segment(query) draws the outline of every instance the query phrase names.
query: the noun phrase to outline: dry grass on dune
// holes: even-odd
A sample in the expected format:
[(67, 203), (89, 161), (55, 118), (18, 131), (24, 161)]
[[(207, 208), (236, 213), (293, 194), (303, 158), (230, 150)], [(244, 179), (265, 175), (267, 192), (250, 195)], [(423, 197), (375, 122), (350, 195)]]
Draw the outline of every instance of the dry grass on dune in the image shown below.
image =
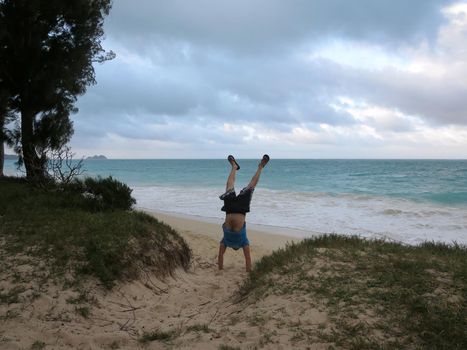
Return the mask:
[[(330, 235), (307, 240), (274, 253), (261, 260), (240, 290), (239, 296), (246, 303), (266, 303), (270, 300), (276, 300), (271, 306), (279, 313), (287, 310), (276, 309), (277, 300), (300, 300), (295, 323), (283, 318), (294, 335), (291, 340), (295, 344), (324, 343), (341, 348), (357, 349), (402, 348), (467, 349), (467, 247), (427, 243), (417, 247), (379, 241), (363, 240), (359, 238)], [(283, 326), (273, 322), (264, 327), (270, 332), (279, 334)], [(326, 315), (314, 323), (305, 322), (308, 313)], [(271, 309), (267, 309), (266, 314), (273, 315)]]

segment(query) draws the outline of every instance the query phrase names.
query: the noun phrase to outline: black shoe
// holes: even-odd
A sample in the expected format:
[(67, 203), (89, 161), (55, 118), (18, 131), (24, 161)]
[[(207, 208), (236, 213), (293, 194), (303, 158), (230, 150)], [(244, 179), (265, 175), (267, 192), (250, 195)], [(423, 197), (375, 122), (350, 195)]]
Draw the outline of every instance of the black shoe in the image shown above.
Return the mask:
[(241, 169), (240, 168), (239, 164), (236, 162), (235, 158), (231, 155), (229, 155), (227, 159), (230, 163), (233, 161), (237, 167), (237, 170)]
[(269, 162), (270, 158), (266, 153), (264, 156), (263, 154), (263, 157), (259, 165), (264, 168), (268, 162)]

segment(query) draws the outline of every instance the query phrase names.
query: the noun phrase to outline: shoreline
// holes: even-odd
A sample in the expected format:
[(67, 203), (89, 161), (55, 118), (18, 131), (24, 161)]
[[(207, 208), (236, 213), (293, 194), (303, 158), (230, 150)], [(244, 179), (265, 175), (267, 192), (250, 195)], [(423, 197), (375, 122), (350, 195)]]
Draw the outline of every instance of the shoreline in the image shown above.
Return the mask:
[[(345, 236), (355, 236), (364, 239), (376, 240), (380, 239), (389, 242), (405, 245), (417, 245), (420, 243), (413, 243), (413, 244), (392, 238), (383, 234), (371, 236), (367, 236), (360, 234), (347, 234), (335, 232), (327, 232), (308, 231), (286, 227), (257, 224), (249, 224), (247, 219), (247, 234), (250, 239), (250, 231), (256, 236), (260, 237), (266, 241), (272, 237), (273, 241), (285, 242), (289, 241), (298, 242), (304, 239), (329, 234), (335, 234)], [(134, 208), (144, 212), (157, 218), (175, 228), (191, 231), (189, 228), (189, 223), (197, 225), (208, 225), (209, 229), (205, 230), (209, 233), (210, 238), (217, 238), (221, 239), (222, 235), (222, 231), (221, 226), (223, 222), (223, 218), (206, 217), (202, 216), (185, 214), (166, 211), (158, 211), (151, 209), (140, 207)], [(196, 234), (203, 234), (203, 232), (190, 232)], [(450, 244), (449, 242), (441, 242), (443, 243)]]
[[(221, 219), (199, 217), (175, 213), (163, 212), (159, 212), (141, 208), (137, 210), (141, 210), (172, 227), (176, 230), (183, 236), (189, 235), (206, 236), (219, 242), (222, 238), (222, 231), (221, 227), (223, 220)], [(257, 248), (265, 254), (277, 249), (285, 247), (289, 243), (296, 243), (302, 240), (305, 236), (296, 237), (288, 234), (295, 231), (305, 234), (305, 231), (291, 230), (284, 228), (284, 232), (290, 233), (281, 235), (282, 228), (276, 227), (271, 227), (263, 225), (247, 224), (247, 232), (248, 238), (253, 249)], [(308, 233), (307, 237), (312, 237)]]
[[(247, 218), (246, 222), (248, 230), (252, 230), (274, 235), (277, 235), (297, 239), (301, 239), (325, 234), (327, 233), (288, 227), (263, 224), (250, 223)], [(219, 217), (210, 217), (199, 215), (195, 215), (166, 211), (158, 210), (142, 207), (137, 207), (134, 209), (143, 211), (152, 214), (159, 214), (177, 218), (203, 222), (220, 226), (223, 224), (224, 219)]]
[[(252, 246), (264, 246), (269, 253), (276, 249), (284, 247), (289, 242), (300, 242), (301, 240), (327, 234), (335, 234), (345, 236), (354, 236), (362, 239), (377, 240), (381, 240), (406, 246), (417, 246), (425, 242), (433, 242), (445, 244), (451, 246), (456, 244), (467, 247), (467, 243), (453, 241), (437, 240), (428, 240), (412, 243), (392, 238), (383, 234), (368, 236), (360, 234), (347, 234), (332, 232), (327, 233), (303, 230), (270, 225), (249, 224), (247, 220), (247, 234)], [(223, 222), (222, 218), (207, 217), (163, 211), (156, 211), (151, 209), (140, 207), (134, 208), (144, 212), (157, 218), (158, 220), (163, 221), (178, 231), (196, 235), (205, 235), (213, 239), (221, 240), (222, 236), (222, 231), (221, 226)]]

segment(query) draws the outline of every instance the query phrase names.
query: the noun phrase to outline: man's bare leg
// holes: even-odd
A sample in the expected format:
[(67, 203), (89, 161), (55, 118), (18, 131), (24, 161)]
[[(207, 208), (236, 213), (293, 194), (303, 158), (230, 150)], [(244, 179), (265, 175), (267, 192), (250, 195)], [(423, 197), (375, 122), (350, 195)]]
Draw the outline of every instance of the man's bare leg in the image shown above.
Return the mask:
[(250, 188), (255, 188), (257, 184), (259, 181), (260, 176), (263, 169), (263, 168), (260, 163), (256, 172), (252, 178), (250, 182), (247, 187)]
[(251, 260), (250, 249), (249, 245), (243, 247), (243, 251), (245, 259), (245, 261), (246, 271), (249, 272), (251, 271)]
[(233, 161), (229, 163), (231, 163), (232, 167), (231, 171), (227, 180), (226, 188), (226, 192), (227, 191), (234, 188), (236, 171), (237, 171), (237, 167)]
[(219, 247), (218, 260), (218, 268), (219, 270), (223, 270), (223, 257), (226, 250), (226, 246), (225, 245), (221, 243)]
[[(259, 164), (256, 173), (255, 173), (247, 187), (250, 188), (255, 188), (257, 184), (259, 181), (260, 176), (263, 169), (268, 162), (269, 160), (269, 156), (265, 155)], [(265, 158), (266, 156), (267, 158), (267, 159)]]

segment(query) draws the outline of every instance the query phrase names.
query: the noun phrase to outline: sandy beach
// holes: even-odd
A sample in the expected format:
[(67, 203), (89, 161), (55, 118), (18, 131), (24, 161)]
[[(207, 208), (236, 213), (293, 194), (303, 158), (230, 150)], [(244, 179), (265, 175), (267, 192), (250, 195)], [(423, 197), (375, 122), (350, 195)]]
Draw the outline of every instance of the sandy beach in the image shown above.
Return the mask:
[[(36, 273), (28, 280), (28, 273), (35, 271), (36, 262), (25, 256), (10, 257), (5, 260), (10, 269), (2, 273), (2, 287), (9, 288), (13, 282), (13, 276), (22, 273), (25, 292), (20, 295), (18, 302), (7, 305), (2, 304), (0, 308), (2, 319), (0, 326), (1, 349), (27, 349), (36, 344), (44, 344), (46, 349), (102, 349), (108, 348), (139, 349), (143, 346), (138, 340), (146, 332), (170, 332), (175, 330), (180, 334), (176, 339), (169, 341), (171, 347), (190, 349), (217, 349), (223, 345), (245, 348), (253, 347), (260, 342), (268, 323), (252, 326), (250, 320), (257, 316), (274, 321), (277, 309), (282, 311), (277, 317), (300, 318), (300, 300), (272, 300), (268, 298), (250, 307), (234, 303), (232, 295), (246, 277), (242, 251), (228, 250), (225, 255), (224, 271), (219, 272), (217, 268), (217, 255), (218, 243), (221, 237), (220, 225), (190, 218), (152, 212), (155, 217), (176, 229), (187, 241), (193, 251), (193, 262), (188, 272), (178, 270), (175, 275), (162, 281), (148, 274), (135, 281), (121, 282), (109, 292), (105, 290), (94, 280), (89, 281), (86, 288), (93, 302), (87, 318), (77, 313), (76, 306), (66, 301), (77, 297), (77, 292), (60, 288), (49, 281), (44, 284)], [(251, 245), (253, 263), (264, 255), (297, 239), (252, 229), (248, 233)], [(315, 310), (307, 310), (303, 322), (324, 322), (326, 315)], [(158, 340), (144, 345), (146, 349), (163, 349), (168, 345)], [(274, 348), (287, 348), (290, 336), (285, 330), (282, 344), (274, 344)], [(28, 297), (37, 293), (37, 298)]]
[[(222, 237), (222, 220), (182, 215), (157, 212), (148, 212), (159, 220), (164, 222), (171, 226), (188, 239), (192, 236), (199, 236), (214, 240), (217, 246)], [(248, 236), (251, 246), (252, 251), (256, 252), (256, 259), (277, 249), (283, 247), (289, 242), (296, 242), (300, 240), (298, 237), (306, 235), (304, 231), (295, 230), (270, 226), (258, 225), (250, 225), (247, 219), (247, 226)], [(231, 255), (238, 256), (243, 260), (243, 255), (240, 250)], [(234, 252), (232, 249), (227, 252)]]

